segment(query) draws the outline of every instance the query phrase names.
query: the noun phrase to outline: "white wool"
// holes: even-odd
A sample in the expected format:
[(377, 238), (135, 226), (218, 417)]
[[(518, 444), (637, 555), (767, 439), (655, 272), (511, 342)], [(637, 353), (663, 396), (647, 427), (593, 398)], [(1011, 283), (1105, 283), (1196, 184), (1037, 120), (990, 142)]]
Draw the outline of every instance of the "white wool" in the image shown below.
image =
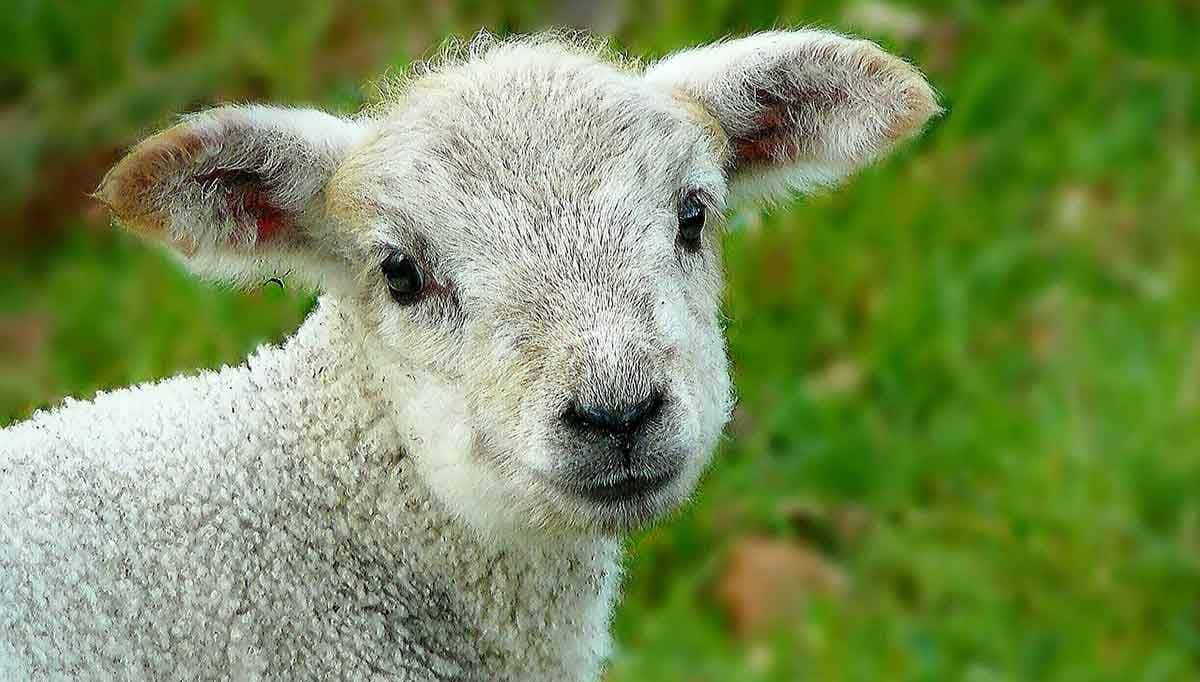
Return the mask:
[[(594, 679), (609, 648), (608, 622), (619, 573), (619, 543), (610, 539), (525, 536), (520, 544), (485, 540), (443, 510), (413, 472), (412, 459), (389, 447), (402, 425), (384, 415), (377, 397), (388, 373), (366, 362), (349, 319), (332, 300), (326, 300), (286, 345), (261, 349), (243, 366), (129, 388), (65, 406), (0, 432), (0, 679), (103, 678), (196, 679), (394, 679)], [(421, 427), (430, 433), (457, 428), (450, 414), (446, 423)]]

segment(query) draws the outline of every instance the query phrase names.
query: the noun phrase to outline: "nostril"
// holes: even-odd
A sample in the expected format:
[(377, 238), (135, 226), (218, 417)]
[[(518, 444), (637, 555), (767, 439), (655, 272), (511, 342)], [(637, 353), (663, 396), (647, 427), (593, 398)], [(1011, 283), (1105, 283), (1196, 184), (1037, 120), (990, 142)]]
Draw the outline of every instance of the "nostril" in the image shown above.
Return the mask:
[(585, 427), (615, 433), (630, 433), (637, 430), (642, 424), (657, 414), (662, 409), (663, 399), (661, 394), (656, 392), (637, 402), (618, 409), (600, 408), (573, 404), (567, 414), (568, 420)]
[(653, 416), (661, 409), (662, 403), (662, 399), (661, 394), (654, 393), (641, 401), (629, 407), (621, 416), (621, 423), (626, 426), (632, 427), (636, 427)]

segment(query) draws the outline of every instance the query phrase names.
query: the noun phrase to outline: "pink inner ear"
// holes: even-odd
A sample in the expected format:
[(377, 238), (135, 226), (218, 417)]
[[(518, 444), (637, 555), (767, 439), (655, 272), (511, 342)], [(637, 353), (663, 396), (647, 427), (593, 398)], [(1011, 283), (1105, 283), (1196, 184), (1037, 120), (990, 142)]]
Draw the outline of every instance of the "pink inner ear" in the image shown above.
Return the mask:
[(257, 229), (256, 243), (264, 243), (269, 241), (278, 234), (283, 226), (282, 216), (276, 211), (270, 210), (267, 212), (263, 213), (258, 216), (256, 221)]
[[(231, 188), (229, 199), (231, 213), (248, 217), (254, 220), (255, 231), (256, 235), (255, 244), (260, 245), (266, 244), (286, 234), (287, 222), (283, 212), (269, 202), (265, 193), (259, 189), (248, 185)], [(235, 211), (233, 207), (240, 203), (240, 211)]]
[(760, 87), (754, 90), (753, 96), (760, 109), (748, 129), (734, 132), (735, 163), (789, 164), (804, 158), (815, 158), (821, 155), (823, 142), (819, 132), (820, 128), (819, 113), (820, 109), (844, 107), (849, 96), (845, 89), (834, 86), (818, 87), (810, 83), (794, 82), (776, 78), (771, 88)]
[(231, 200), (238, 200), (239, 190), (243, 214), (251, 217), (255, 220), (256, 238), (256, 244), (262, 244), (267, 243), (282, 235), (286, 226), (283, 212), (269, 202), (266, 192), (261, 187), (262, 179), (255, 177), (255, 181), (251, 183), (244, 183), (231, 194)]
[[(284, 213), (269, 201), (267, 193), (263, 188), (264, 182), (260, 175), (252, 171), (220, 169), (194, 176), (198, 183), (212, 184), (221, 189), (225, 196), (225, 214), (243, 222), (253, 221), (255, 233), (255, 244), (265, 244), (280, 237), (286, 232), (287, 224)], [(249, 230), (251, 225), (245, 225), (244, 229)]]
[(735, 162), (787, 162), (794, 161), (801, 151), (794, 124), (789, 118), (789, 113), (783, 104), (773, 104), (765, 108), (755, 121), (756, 127), (747, 136), (734, 140), (735, 152)]

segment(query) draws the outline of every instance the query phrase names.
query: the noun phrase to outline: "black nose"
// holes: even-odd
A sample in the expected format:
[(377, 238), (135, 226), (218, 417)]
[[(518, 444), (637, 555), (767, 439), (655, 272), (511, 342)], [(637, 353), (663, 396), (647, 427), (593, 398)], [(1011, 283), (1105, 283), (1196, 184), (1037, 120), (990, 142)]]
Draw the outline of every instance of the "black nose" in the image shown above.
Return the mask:
[(616, 409), (584, 406), (577, 403), (572, 405), (566, 416), (568, 420), (579, 426), (609, 434), (631, 434), (637, 431), (644, 423), (652, 418), (662, 409), (663, 401), (662, 394), (653, 393), (644, 399), (633, 404)]

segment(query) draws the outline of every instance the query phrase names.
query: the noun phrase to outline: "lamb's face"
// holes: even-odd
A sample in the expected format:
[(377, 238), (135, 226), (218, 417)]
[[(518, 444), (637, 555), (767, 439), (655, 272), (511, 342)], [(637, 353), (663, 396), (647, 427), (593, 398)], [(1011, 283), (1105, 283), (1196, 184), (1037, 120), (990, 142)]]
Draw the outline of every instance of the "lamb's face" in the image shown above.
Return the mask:
[(366, 118), (350, 122), (311, 111), (229, 107), (202, 114), (140, 145), (107, 178), (99, 193), (126, 223), (176, 244), (203, 270), (243, 275), (296, 267), (322, 282), (358, 316), (373, 366), (394, 374), (391, 399), (424, 482), (448, 507), (484, 530), (536, 527), (620, 533), (669, 512), (689, 495), (705, 467), (730, 410), (730, 385), (721, 326), (721, 225), (727, 197), (761, 197), (833, 182), (915, 132), (936, 109), (930, 88), (915, 70), (871, 44), (815, 31), (766, 34), (679, 54), (645, 71), (611, 65), (588, 51), (546, 42), (499, 44), (414, 81), (392, 103)]
[[(457, 506), (478, 504), (479, 489), (463, 490), (463, 470), (485, 468), (489, 492), (533, 524), (618, 530), (636, 526), (673, 508), (692, 491), (729, 413), (729, 383), (719, 312), (722, 285), (720, 249), (725, 141), (715, 135), (715, 122), (693, 114), (694, 103), (611, 66), (566, 54), (552, 60), (526, 48), (424, 82), (398, 107), (377, 121), (370, 137), (341, 165), (331, 185), (332, 212), (357, 229), (358, 259), (367, 273), (358, 279), (357, 297), (369, 327), (395, 362), (417, 366), (461, 402), (475, 434), (470, 449), (427, 461), (430, 483)], [(396, 292), (396, 284), (411, 287), (415, 277), (423, 283), (415, 292)]]

